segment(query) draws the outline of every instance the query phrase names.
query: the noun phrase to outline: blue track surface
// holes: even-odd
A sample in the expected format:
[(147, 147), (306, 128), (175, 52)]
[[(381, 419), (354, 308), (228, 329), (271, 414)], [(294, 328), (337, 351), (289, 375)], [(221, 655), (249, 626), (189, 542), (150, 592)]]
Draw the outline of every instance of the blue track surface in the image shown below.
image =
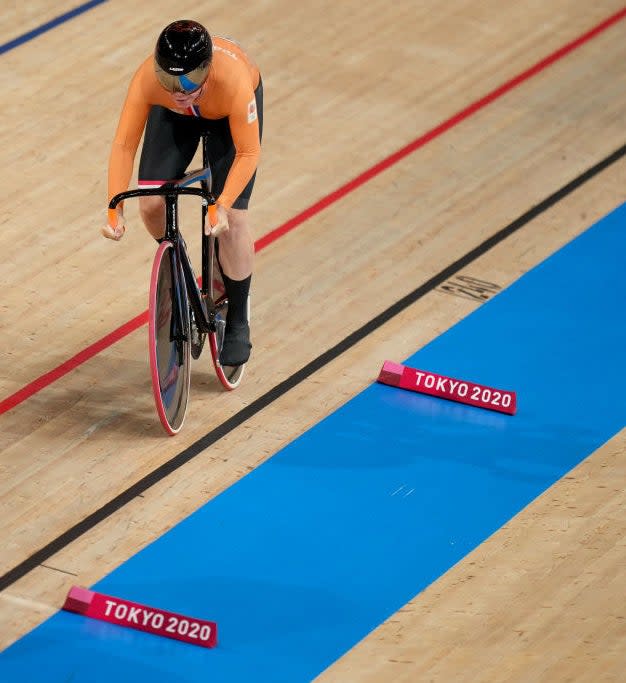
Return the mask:
[(220, 647), (207, 650), (60, 612), (0, 655), (1, 682), (193, 681), (275, 682), (309, 681), (624, 426), (626, 276), (622, 265), (626, 251), (626, 210), (623, 206), (408, 360), (408, 365), (518, 392), (518, 415), (510, 417), (380, 385), (372, 386), (97, 584), (95, 590), (158, 607), (219, 622)]

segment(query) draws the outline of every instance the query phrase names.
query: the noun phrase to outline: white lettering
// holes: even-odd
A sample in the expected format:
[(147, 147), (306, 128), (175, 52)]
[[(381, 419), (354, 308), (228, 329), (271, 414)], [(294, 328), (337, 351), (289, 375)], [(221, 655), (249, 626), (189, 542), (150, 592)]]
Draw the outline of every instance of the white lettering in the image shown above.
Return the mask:
[(459, 383), (459, 381), (449, 380), (450, 382), (450, 390), (453, 394), (456, 388)]
[(114, 615), (116, 619), (122, 620), (126, 615), (128, 611), (128, 609), (127, 605), (123, 604), (118, 604), (118, 606), (116, 607)]
[(104, 601), (106, 602), (107, 607), (105, 611), (105, 616), (109, 616), (112, 609), (117, 603), (114, 601), (108, 600)]
[(458, 394), (460, 397), (464, 397), (467, 395), (469, 388), (467, 384), (465, 383), (461, 383), (459, 387)]
[(143, 626), (146, 626), (154, 613), (155, 612), (151, 611), (144, 609), (143, 612)]
[(431, 375), (427, 375), (425, 382), (426, 389), (427, 388), (433, 388), (435, 384), (435, 377)]
[(229, 50), (217, 45), (213, 45), (213, 50), (215, 51), (222, 52), (226, 54), (230, 57), (235, 60), (237, 60), (237, 55), (233, 52)]
[(424, 373), (422, 372), (417, 372), (416, 385), (417, 386), (419, 386), (421, 382), (421, 380), (424, 375)]
[(138, 624), (139, 622), (138, 617), (141, 611), (140, 608), (135, 607), (131, 607), (127, 619), (129, 622)]
[(164, 617), (161, 613), (156, 613), (152, 619), (152, 627), (156, 629), (158, 629), (162, 627), (164, 622)]
[(446, 390), (445, 384), (447, 379), (443, 378), (438, 378), (437, 381), (436, 390), (445, 392)]

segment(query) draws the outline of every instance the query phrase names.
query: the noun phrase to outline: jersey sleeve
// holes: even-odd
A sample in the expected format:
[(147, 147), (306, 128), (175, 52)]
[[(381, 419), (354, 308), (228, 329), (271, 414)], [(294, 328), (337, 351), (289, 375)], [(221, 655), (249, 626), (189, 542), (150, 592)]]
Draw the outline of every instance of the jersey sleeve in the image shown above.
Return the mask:
[(224, 189), (217, 201), (226, 208), (230, 208), (249, 181), (257, 168), (260, 152), (259, 129), (258, 115), (254, 93), (250, 87), (240, 87), (234, 95), (229, 116), (229, 124), (236, 153), (233, 163), (226, 179)]
[(143, 65), (135, 74), (130, 84), (120, 117), (116, 133), (113, 141), (109, 160), (108, 181), (108, 196), (109, 200), (116, 194), (128, 189), (133, 169), (134, 160), (150, 109), (150, 104), (143, 92)]

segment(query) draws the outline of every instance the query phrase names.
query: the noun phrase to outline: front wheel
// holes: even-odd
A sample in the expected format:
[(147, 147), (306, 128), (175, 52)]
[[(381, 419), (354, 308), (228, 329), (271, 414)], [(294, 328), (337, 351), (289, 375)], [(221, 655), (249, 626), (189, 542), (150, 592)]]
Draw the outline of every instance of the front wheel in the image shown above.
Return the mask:
[(153, 391), (157, 412), (164, 428), (168, 434), (175, 435), (181, 428), (185, 418), (188, 402), (190, 383), (190, 330), (187, 297), (183, 279), (175, 266), (175, 252), (171, 242), (165, 241), (160, 244), (154, 259), (150, 283), (149, 304), (149, 356)]

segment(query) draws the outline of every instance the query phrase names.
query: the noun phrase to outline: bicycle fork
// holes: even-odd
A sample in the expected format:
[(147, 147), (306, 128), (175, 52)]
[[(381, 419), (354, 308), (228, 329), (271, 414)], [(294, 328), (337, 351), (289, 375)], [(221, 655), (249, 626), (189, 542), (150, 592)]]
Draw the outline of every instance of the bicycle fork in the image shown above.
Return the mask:
[(183, 284), (180, 277), (180, 248), (177, 242), (171, 252), (172, 252), (170, 261), (173, 311), (172, 311), (170, 333), (170, 341), (176, 342), (176, 347), (178, 364), (182, 366), (184, 355), (184, 344), (189, 341), (189, 327), (188, 310), (186, 305), (184, 305), (184, 294), (182, 290)]

